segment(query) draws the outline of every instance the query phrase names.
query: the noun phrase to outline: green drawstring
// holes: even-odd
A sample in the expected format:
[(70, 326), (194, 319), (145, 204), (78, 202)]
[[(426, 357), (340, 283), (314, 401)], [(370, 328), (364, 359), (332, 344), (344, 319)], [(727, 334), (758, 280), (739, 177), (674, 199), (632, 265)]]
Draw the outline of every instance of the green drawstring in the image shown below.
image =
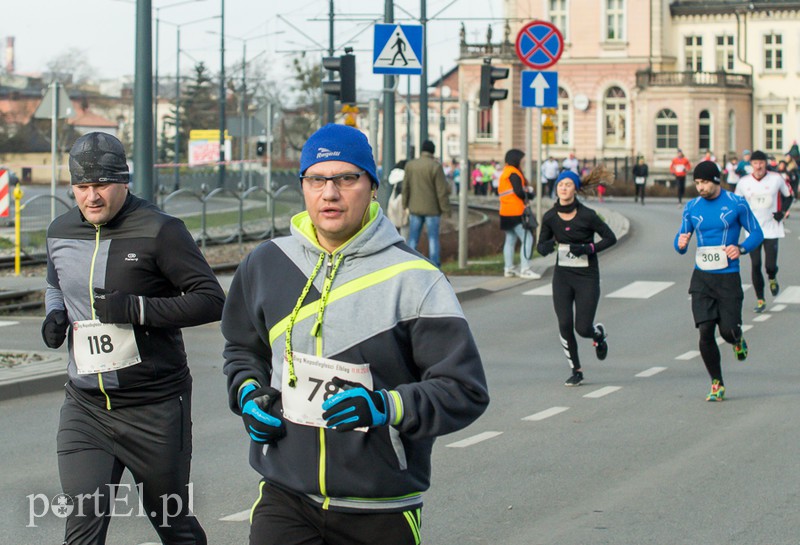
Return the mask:
[(320, 299), (320, 303), (315, 322), (310, 334), (315, 337), (319, 336), (322, 325), (323, 317), (332, 283), (343, 257), (343, 255), (339, 254), (335, 262), (330, 275), (330, 278), (326, 279)]
[(293, 326), (300, 309), (312, 285), (315, 278), (323, 264), (326, 253), (322, 252), (306, 284), (303, 289), (289, 318), (286, 335), (286, 357), (288, 364), (289, 377), (288, 382), (289, 386), (293, 388), (296, 386), (297, 378), (294, 371), (293, 354), (291, 338)]

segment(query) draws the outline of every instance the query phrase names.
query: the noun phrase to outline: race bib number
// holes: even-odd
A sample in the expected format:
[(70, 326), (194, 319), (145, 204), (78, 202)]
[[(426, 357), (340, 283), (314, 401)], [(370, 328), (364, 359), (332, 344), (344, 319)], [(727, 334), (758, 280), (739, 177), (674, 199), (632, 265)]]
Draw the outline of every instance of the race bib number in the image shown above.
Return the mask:
[(358, 383), (371, 390), (373, 389), (373, 382), (369, 364), (356, 364), (295, 352), (294, 357), (294, 370), (297, 380), (296, 387), (290, 387), (288, 383), (289, 376), (288, 361), (284, 356), (283, 365), (282, 394), (284, 417), (297, 424), (325, 428), (327, 422), (322, 417), (322, 403), (341, 390), (331, 381), (335, 377)]
[(564, 267), (589, 267), (589, 262), (588, 255), (575, 256), (570, 250), (570, 244), (558, 244), (558, 265)]
[(684, 164), (679, 164), (675, 166), (675, 169), (676, 173), (680, 174), (684, 173), (686, 169)]
[(723, 246), (705, 246), (701, 247), (698, 247), (696, 253), (696, 265), (702, 270), (708, 271), (724, 269), (728, 267), (728, 259)]
[(645, 183), (645, 178), (643, 177), (635, 177), (635, 182), (637, 185), (641, 185)]
[(73, 322), (73, 352), (78, 374), (83, 375), (114, 371), (138, 364), (141, 360), (132, 325), (128, 324), (105, 324), (97, 320), (84, 320)]
[(752, 209), (765, 209), (769, 208), (772, 204), (772, 196), (767, 194), (760, 194), (756, 195), (752, 195), (748, 200), (749, 203)]

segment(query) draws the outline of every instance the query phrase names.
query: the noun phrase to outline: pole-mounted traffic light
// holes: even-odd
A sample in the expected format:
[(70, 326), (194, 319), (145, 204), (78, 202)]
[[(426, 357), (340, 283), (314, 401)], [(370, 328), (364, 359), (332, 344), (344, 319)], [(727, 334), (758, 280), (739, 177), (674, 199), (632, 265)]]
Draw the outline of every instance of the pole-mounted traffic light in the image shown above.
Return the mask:
[(322, 59), (323, 66), (326, 70), (333, 71), (339, 71), (341, 80), (335, 81), (324, 81), (322, 85), (324, 93), (333, 95), (339, 99), (342, 104), (352, 104), (356, 103), (356, 88), (355, 84), (356, 76), (355, 56), (351, 54), (352, 48), (345, 48), (345, 54), (338, 57), (326, 57)]
[(508, 89), (498, 89), (492, 88), (495, 82), (509, 77), (509, 68), (492, 67), (490, 58), (486, 58), (481, 68), (481, 81), (479, 99), (479, 107), (482, 109), (492, 108), (493, 102), (506, 99), (508, 95)]

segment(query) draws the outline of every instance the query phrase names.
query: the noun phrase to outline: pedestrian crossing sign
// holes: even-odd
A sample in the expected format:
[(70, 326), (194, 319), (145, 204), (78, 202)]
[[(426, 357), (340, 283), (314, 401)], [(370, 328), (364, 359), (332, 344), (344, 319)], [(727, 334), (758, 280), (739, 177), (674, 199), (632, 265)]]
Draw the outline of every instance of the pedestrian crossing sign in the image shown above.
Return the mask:
[(373, 73), (377, 74), (400, 75), (420, 75), (422, 71), (423, 42), (421, 25), (376, 24), (374, 32)]

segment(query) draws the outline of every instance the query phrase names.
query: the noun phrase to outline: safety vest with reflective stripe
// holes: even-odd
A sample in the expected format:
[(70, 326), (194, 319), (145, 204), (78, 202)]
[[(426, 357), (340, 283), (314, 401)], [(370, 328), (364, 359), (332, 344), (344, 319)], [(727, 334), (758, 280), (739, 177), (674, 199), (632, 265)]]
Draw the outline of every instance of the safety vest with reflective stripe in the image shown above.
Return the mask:
[(513, 174), (517, 174), (524, 185), (525, 178), (519, 169), (510, 165), (506, 165), (500, 176), (498, 187), (500, 206), (499, 212), (501, 216), (518, 216), (522, 215), (525, 205), (524, 201), (517, 196), (514, 192), (510, 177)]

